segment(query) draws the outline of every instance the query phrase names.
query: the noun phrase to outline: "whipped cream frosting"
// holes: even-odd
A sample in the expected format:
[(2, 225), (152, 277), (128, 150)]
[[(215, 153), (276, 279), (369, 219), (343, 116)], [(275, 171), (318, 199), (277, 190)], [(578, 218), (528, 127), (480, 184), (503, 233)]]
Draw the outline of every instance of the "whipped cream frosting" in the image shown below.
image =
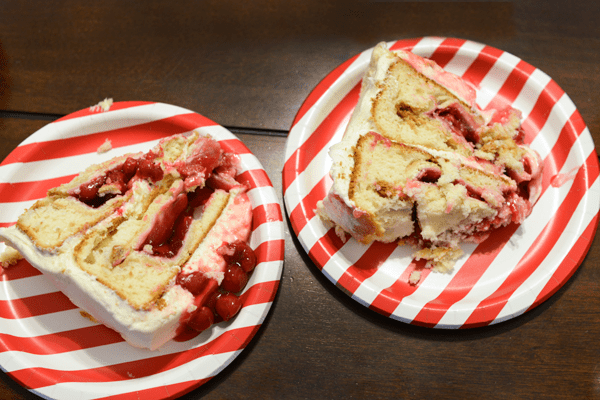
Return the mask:
[(28, 262), (39, 270), (55, 284), (58, 289), (62, 292), (78, 307), (92, 315), (95, 319), (120, 333), (126, 341), (137, 347), (155, 349), (174, 337), (179, 324), (179, 318), (183, 312), (193, 306), (193, 295), (179, 286), (174, 285), (164, 295), (167, 306), (161, 309), (155, 308), (148, 311), (141, 311), (134, 308), (114, 291), (98, 281), (95, 277), (83, 270), (76, 264), (72, 254), (75, 247), (80, 241), (81, 235), (68, 239), (63, 245), (62, 251), (55, 254), (37, 248), (28, 237), (15, 226), (1, 230), (0, 236), (8, 245), (18, 250)]

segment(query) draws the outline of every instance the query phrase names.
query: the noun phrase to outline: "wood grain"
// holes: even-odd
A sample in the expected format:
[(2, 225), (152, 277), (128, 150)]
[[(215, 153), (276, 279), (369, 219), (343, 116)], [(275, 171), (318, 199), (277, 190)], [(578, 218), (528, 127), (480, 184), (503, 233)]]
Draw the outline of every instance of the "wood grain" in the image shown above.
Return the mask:
[[(294, 4), (264, 0), (249, 2), (219, 1), (162, 1), (128, 2), (113, 0), (85, 3), (68, 0), (49, 6), (46, 2), (28, 0), (17, 2), (0, 2), (0, 113), (0, 131), (0, 159), (4, 159), (22, 140), (49, 122), (48, 118), (87, 107), (108, 96), (120, 100), (150, 100), (171, 103), (194, 110), (227, 127), (256, 133), (238, 135), (263, 164), (281, 200), (285, 135), (305, 97), (336, 65), (380, 41), (432, 35), (470, 39), (505, 50), (537, 67), (553, 78), (575, 103), (600, 151), (600, 115), (596, 104), (600, 86), (600, 6), (595, 2), (533, 1), (474, 3), (410, 3), (398, 1), (346, 1), (308, 0)], [(186, 399), (424, 399), (600, 399), (600, 269), (600, 237), (594, 237), (589, 254), (570, 280), (543, 304), (510, 321), (483, 328), (451, 331), (421, 328), (386, 318), (360, 305), (327, 279), (305, 254), (286, 219), (284, 271), (277, 296), (268, 317), (251, 343), (232, 363), (208, 383), (182, 397)], [(39, 399), (0, 372), (0, 399)], [(29, 119), (6, 117), (24, 112)]]
[(147, 100), (167, 102), (197, 111), (223, 125), (288, 131), (298, 109), (311, 90), (338, 64), (381, 41), (424, 36), (443, 36), (470, 39), (505, 50), (545, 71), (571, 96), (594, 132), (600, 127), (593, 100), (599, 86), (600, 56), (597, 51), (600, 29), (595, 21), (599, 6), (590, 0), (570, 3), (533, 1), (473, 3), (466, 7), (461, 3), (409, 3), (397, 1), (305, 1), (293, 6), (270, 0), (257, 0), (243, 6), (234, 1), (180, 1), (175, 5), (171, 2), (152, 0), (141, 3), (113, 0), (83, 3), (67, 0), (48, 8), (33, 0), (2, 2), (0, 8), (3, 22), (0, 26), (0, 109), (63, 114), (94, 104), (108, 96), (118, 100)]

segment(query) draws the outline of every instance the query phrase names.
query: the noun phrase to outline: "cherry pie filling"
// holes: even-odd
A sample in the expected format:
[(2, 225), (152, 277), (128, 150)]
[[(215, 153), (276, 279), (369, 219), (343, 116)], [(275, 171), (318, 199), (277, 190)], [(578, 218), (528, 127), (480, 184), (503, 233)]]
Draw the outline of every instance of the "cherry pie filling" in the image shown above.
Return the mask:
[(197, 332), (201, 332), (207, 329), (215, 322), (228, 321), (238, 313), (242, 307), (242, 302), (239, 295), (248, 282), (249, 276), (256, 265), (256, 255), (250, 246), (245, 241), (239, 240), (232, 243), (223, 243), (216, 251), (223, 256), (226, 263), (226, 269), (223, 280), (219, 286), (216, 280), (205, 276), (202, 272), (197, 271), (187, 274), (180, 273), (177, 277), (176, 283), (194, 295), (196, 309), (190, 313), (184, 313), (181, 318), (182, 325), (179, 330), (179, 336), (187, 329)]
[[(157, 156), (154, 152), (149, 152), (139, 159), (128, 157), (124, 163), (91, 180), (79, 186), (74, 195), (78, 200), (93, 208), (99, 208), (108, 201), (120, 194), (124, 194), (131, 186), (134, 181), (138, 179), (145, 179), (152, 182), (156, 182), (162, 179), (164, 174), (160, 164), (154, 161)], [(115, 190), (110, 193), (100, 193), (100, 188), (106, 185), (113, 185)]]
[[(246, 241), (239, 240), (232, 243), (224, 243), (216, 250), (226, 261), (226, 269), (220, 286), (215, 279), (207, 277), (200, 271), (184, 274), (180, 272), (176, 278), (176, 283), (194, 295), (194, 304), (197, 308), (192, 312), (185, 312), (181, 318), (180, 335), (187, 330), (197, 333), (207, 329), (216, 322), (229, 320), (237, 314), (243, 305), (239, 295), (248, 282), (249, 275), (256, 266), (256, 255)], [(225, 153), (221, 159), (222, 164), (217, 167), (218, 161), (207, 155), (200, 157), (194, 165), (177, 166), (178, 171), (184, 180), (189, 176), (205, 175), (208, 166), (212, 171), (206, 179), (207, 186), (177, 196), (169, 207), (169, 211), (161, 214), (157, 217), (147, 238), (138, 250), (151, 246), (153, 256), (168, 258), (173, 258), (181, 248), (185, 237), (193, 220), (194, 211), (199, 207), (204, 206), (216, 189), (228, 190), (241, 184), (235, 178), (235, 170), (236, 155)], [(93, 208), (98, 208), (113, 198), (124, 193), (131, 188), (134, 180), (143, 179), (156, 183), (161, 180), (164, 175), (161, 165), (155, 161), (157, 154), (150, 152), (138, 159), (128, 157), (124, 163), (81, 185), (74, 192), (73, 197)], [(100, 188), (106, 185), (112, 185), (114, 189), (107, 193), (100, 193)]]

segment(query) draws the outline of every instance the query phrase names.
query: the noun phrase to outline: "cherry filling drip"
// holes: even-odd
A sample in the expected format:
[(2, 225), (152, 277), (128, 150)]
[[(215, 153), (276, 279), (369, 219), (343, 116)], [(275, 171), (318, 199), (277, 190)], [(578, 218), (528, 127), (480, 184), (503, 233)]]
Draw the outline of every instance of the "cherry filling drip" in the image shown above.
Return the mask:
[(154, 161), (157, 156), (154, 152), (148, 152), (138, 161), (137, 169), (135, 174), (135, 178), (149, 180), (155, 183), (159, 181), (163, 178), (164, 174), (162, 169), (160, 165)]
[[(94, 208), (98, 208), (119, 194), (123, 194), (131, 187), (131, 183), (137, 179), (147, 179), (156, 182), (163, 178), (163, 172), (161, 166), (153, 161), (157, 155), (151, 151), (139, 159), (128, 157), (123, 164), (106, 172), (105, 174), (97, 177), (86, 183), (80, 185), (78, 193), (75, 197), (80, 201)], [(99, 191), (101, 187), (107, 185), (112, 185), (116, 188), (112, 193), (100, 194)]]
[(517, 131), (517, 135), (513, 137), (513, 139), (517, 145), (523, 145), (525, 141), (525, 133), (521, 126), (519, 127)]
[(188, 203), (187, 195), (182, 193), (176, 197), (168, 211), (162, 212), (156, 216), (154, 224), (143, 245), (142, 248), (148, 245), (152, 246), (153, 255), (165, 257), (173, 257), (182, 245), (185, 235), (191, 224), (193, 217), (183, 212), (187, 209)]
[(205, 187), (186, 194), (179, 194), (170, 208), (169, 212), (158, 215), (153, 227), (150, 233), (140, 248), (148, 245), (152, 245), (152, 255), (157, 256), (171, 258), (175, 256), (181, 248), (185, 237), (193, 220), (194, 210), (207, 202), (213, 192), (211, 188)]
[(466, 141), (476, 145), (480, 140), (480, 136), (476, 129), (476, 124), (472, 117), (468, 114), (465, 111), (458, 103), (451, 103), (448, 107), (434, 111), (434, 115), (446, 122), (451, 129), (456, 133), (464, 137)]
[(216, 189), (221, 189), (229, 192), (232, 188), (242, 185), (242, 183), (236, 179), (238, 170), (239, 158), (237, 155), (230, 153), (225, 153), (221, 159), (221, 163), (218, 167), (214, 169), (212, 174), (208, 179), (206, 184)]
[(475, 187), (466, 183), (467, 182), (455, 182), (455, 184), (458, 183), (462, 185), (466, 188), (467, 192), (467, 196), (474, 199), (484, 202), (485, 201), (482, 196), (483, 194), (483, 189)]
[(96, 208), (100, 207), (108, 201), (116, 196), (115, 194), (106, 194), (101, 197), (98, 193), (100, 188), (104, 185), (107, 176), (99, 176), (84, 184), (79, 187), (79, 194), (75, 196), (78, 200), (86, 204), (91, 207)]
[(221, 286), (217, 287), (216, 280), (206, 277), (202, 272), (198, 271), (187, 274), (180, 273), (176, 279), (176, 283), (193, 294), (195, 298), (194, 303), (197, 307), (195, 311), (182, 316), (183, 325), (178, 334), (178, 340), (186, 340), (207, 329), (215, 322), (228, 321), (240, 311), (242, 304), (239, 294), (247, 284), (249, 275), (255, 267), (257, 261), (255, 253), (245, 241), (238, 240), (232, 243), (223, 243), (216, 251), (223, 256), (226, 263), (226, 271)]
[(442, 173), (440, 168), (432, 167), (428, 167), (421, 170), (416, 177), (417, 180), (426, 183), (436, 183), (439, 179), (440, 178)]

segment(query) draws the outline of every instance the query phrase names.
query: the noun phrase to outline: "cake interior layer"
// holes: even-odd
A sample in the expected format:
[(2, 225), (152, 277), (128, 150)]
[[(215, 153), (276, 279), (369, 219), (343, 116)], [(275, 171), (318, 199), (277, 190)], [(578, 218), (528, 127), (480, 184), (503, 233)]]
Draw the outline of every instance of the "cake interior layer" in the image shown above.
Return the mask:
[(373, 100), (371, 112), (375, 126), (377, 132), (397, 142), (423, 146), (432, 149), (456, 152), (465, 156), (472, 152), (472, 146), (468, 143), (473, 140), (473, 135), (469, 133), (472, 127), (481, 125), (485, 122), (482, 116), (469, 112), (469, 106), (456, 97), (446, 89), (417, 71), (400, 57), (396, 57), (396, 61), (390, 66), (383, 82), (379, 83), (379, 91)]
[[(190, 257), (205, 237), (221, 214), (229, 198), (229, 194), (221, 190), (215, 191), (204, 204), (194, 210), (177, 210), (177, 188), (181, 181), (175, 181), (168, 191), (156, 197), (146, 210), (140, 210), (136, 213), (129, 213), (125, 217), (117, 213), (91, 228), (75, 249), (75, 261), (79, 267), (116, 292), (121, 298), (126, 299), (135, 309), (149, 309), (155, 305), (161, 307), (160, 298), (179, 272), (181, 267)], [(179, 241), (171, 254), (156, 254), (155, 247), (168, 245), (174, 241), (172, 236), (179, 236)], [(153, 243), (149, 238), (158, 228), (163, 236)], [(191, 217), (186, 223), (186, 215)]]
[(484, 220), (493, 220), (498, 214), (499, 210), (503, 208), (505, 196), (517, 189), (515, 182), (504, 176), (499, 176), (473, 166), (460, 163), (460, 159), (451, 155), (447, 158), (442, 157), (439, 152), (435, 155), (423, 149), (408, 145), (393, 142), (376, 133), (371, 132), (361, 137), (355, 146), (354, 159), (355, 163), (350, 181), (349, 197), (356, 207), (371, 216), (373, 225), (377, 227), (379, 232), (396, 231), (399, 237), (408, 236), (417, 231), (422, 239), (437, 242), (449, 242), (455, 234), (473, 234), (473, 229)]

